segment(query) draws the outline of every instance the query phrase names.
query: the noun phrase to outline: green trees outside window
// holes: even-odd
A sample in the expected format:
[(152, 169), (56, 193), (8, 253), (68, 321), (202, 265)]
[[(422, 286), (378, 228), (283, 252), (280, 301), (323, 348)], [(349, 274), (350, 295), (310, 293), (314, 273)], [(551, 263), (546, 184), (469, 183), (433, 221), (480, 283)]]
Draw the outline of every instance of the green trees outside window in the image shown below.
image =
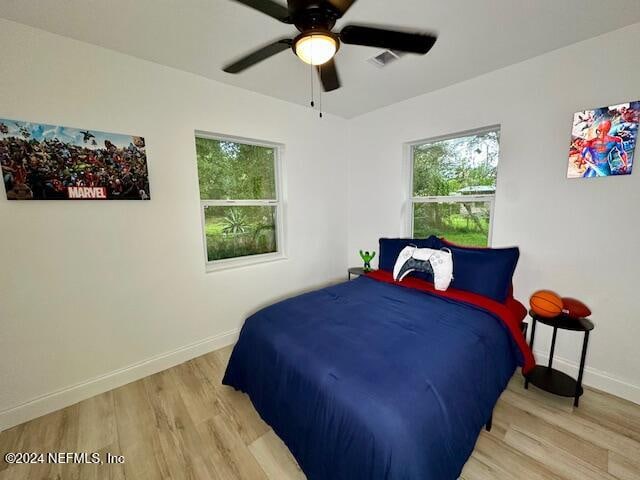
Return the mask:
[(196, 136), (196, 148), (201, 202), (202, 206), (207, 262), (278, 252), (278, 227), (279, 203), (277, 183), (277, 149), (273, 147), (235, 142), (201, 136)]
[(468, 135), (417, 144), (412, 146), (412, 221), (413, 237), (423, 237), (433, 235), (443, 236), (452, 242), (473, 246), (487, 246), (489, 242), (491, 216), (496, 185), (499, 150), (499, 129), (491, 129)]

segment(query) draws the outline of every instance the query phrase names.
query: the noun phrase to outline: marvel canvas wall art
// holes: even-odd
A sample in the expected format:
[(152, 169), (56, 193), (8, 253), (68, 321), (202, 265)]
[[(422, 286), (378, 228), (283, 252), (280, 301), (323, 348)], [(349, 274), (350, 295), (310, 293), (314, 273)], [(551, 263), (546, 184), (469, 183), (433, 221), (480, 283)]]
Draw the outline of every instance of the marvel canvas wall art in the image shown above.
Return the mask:
[(633, 161), (638, 132), (638, 125), (640, 117), (640, 101), (636, 101), (612, 106), (578, 112), (574, 116), (568, 168), (567, 178), (582, 178), (597, 177), (632, 174)]
[(13, 200), (149, 200), (150, 194), (144, 137), (12, 120), (0, 119), (0, 162), (7, 198)]

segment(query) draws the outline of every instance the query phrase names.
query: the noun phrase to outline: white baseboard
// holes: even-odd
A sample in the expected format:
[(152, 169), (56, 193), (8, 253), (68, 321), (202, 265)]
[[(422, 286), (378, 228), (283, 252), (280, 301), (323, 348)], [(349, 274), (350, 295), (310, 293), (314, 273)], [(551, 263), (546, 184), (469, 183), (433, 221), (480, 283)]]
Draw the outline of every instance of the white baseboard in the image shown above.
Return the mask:
[[(585, 366), (583, 378), (583, 384), (625, 399), (640, 405), (640, 386), (636, 385), (630, 383), (614, 377), (609, 374), (588, 366)], [(578, 364), (561, 357), (554, 355), (553, 366), (558, 369), (577, 378), (579, 368)], [(534, 353), (538, 364), (546, 365), (548, 363), (549, 353), (535, 350)]]
[(27, 421), (68, 406), (91, 397), (172, 367), (196, 357), (234, 343), (238, 339), (239, 329), (234, 329), (150, 358), (134, 364), (85, 381), (33, 399), (0, 412), (0, 431), (4, 430)]

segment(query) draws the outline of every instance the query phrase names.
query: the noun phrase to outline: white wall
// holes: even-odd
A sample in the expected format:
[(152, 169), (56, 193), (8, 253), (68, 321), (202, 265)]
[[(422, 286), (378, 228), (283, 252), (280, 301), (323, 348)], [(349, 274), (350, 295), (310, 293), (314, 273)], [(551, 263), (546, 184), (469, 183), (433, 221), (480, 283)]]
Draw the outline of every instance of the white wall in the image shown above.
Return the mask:
[[(494, 246), (520, 245), (521, 257), (515, 280), (515, 295), (526, 303), (530, 294), (539, 288), (550, 288), (564, 295), (584, 299), (592, 309), (596, 328), (592, 335), (587, 364), (589, 368), (585, 382), (640, 402), (640, 307), (637, 290), (640, 267), (638, 207), (640, 203), (640, 170), (627, 177), (575, 180), (566, 180), (567, 156), (573, 113), (585, 109), (640, 99), (640, 23), (606, 35), (577, 44), (495, 72), (358, 117), (351, 122), (352, 152), (350, 159), (349, 206), (349, 259), (357, 263), (357, 249), (376, 249), (378, 237), (398, 235), (402, 232), (403, 182), (403, 143), (496, 124), (501, 124), (501, 148), (493, 236)], [(579, 359), (580, 335), (560, 332), (556, 354), (564, 359), (558, 365), (571, 371)], [(549, 338), (548, 328), (540, 327), (536, 347), (546, 352)]]
[[(346, 159), (343, 152), (345, 121), (327, 114), (323, 120), (308, 109), (6, 21), (0, 20), (0, 117), (141, 135), (147, 139), (151, 202), (8, 202), (3, 192), (0, 197), (0, 429), (172, 365), (232, 341), (247, 314), (276, 299), (342, 278), (346, 275)], [(288, 260), (239, 269), (206, 274), (204, 267), (194, 136), (195, 129), (284, 143)]]

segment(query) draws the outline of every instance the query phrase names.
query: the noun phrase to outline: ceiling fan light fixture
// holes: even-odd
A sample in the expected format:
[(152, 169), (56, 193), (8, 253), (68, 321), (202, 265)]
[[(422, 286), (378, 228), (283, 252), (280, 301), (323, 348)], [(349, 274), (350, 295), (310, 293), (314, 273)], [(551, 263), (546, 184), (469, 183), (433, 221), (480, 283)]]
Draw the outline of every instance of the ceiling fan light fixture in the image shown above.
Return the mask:
[(302, 35), (295, 40), (294, 45), (294, 51), (299, 58), (307, 64), (316, 65), (321, 65), (332, 59), (338, 50), (338, 41), (334, 36), (323, 33), (309, 33), (311, 34)]

